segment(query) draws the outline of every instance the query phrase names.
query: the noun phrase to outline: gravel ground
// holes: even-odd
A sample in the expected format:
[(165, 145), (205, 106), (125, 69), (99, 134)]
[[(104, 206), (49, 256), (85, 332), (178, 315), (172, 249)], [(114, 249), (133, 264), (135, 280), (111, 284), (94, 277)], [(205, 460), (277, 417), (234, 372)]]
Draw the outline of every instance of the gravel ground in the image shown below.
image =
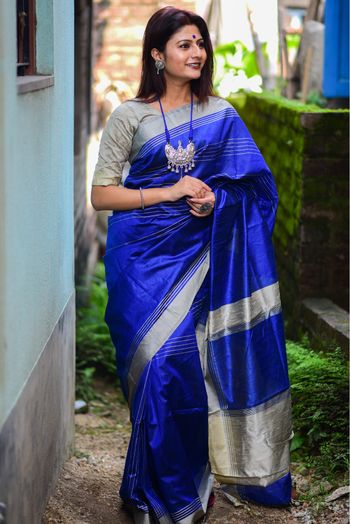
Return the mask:
[[(74, 455), (67, 461), (62, 469), (54, 492), (48, 502), (41, 524), (132, 524), (133, 520), (125, 510), (118, 494), (122, 476), (127, 447), (131, 429), (128, 409), (119, 392), (113, 386), (97, 380), (94, 385), (104, 400), (91, 403), (89, 413), (75, 415), (76, 430)], [(318, 496), (312, 503), (298, 500), (296, 493), (300, 491), (315, 490), (315, 485), (307, 472), (302, 475), (292, 471), (292, 475), (296, 482), (295, 498), (290, 508), (269, 508), (246, 502), (237, 507), (230, 503), (218, 489), (218, 484), (214, 485), (216, 500), (214, 506), (210, 508), (202, 522), (206, 524), (327, 524), (348, 524), (349, 506), (348, 497), (344, 496), (326, 505)], [(327, 484), (324, 489), (333, 492), (333, 486)]]

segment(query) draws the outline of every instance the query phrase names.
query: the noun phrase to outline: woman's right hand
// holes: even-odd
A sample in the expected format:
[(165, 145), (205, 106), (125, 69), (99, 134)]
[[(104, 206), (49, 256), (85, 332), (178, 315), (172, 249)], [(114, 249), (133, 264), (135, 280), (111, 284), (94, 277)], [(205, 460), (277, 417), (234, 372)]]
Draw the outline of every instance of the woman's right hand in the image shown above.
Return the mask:
[(210, 187), (202, 181), (194, 177), (188, 175), (184, 175), (178, 182), (172, 186), (168, 188), (170, 201), (176, 201), (183, 197), (189, 196), (195, 198), (203, 198), (208, 191), (212, 191)]

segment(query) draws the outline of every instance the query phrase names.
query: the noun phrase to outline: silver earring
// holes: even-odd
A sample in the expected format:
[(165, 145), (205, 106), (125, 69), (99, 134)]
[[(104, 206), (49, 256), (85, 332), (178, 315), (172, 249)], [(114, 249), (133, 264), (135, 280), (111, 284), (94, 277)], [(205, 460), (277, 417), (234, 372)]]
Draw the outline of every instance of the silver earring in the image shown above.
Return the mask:
[(164, 69), (165, 67), (165, 63), (161, 60), (155, 60), (155, 66), (157, 70), (157, 74), (159, 75), (160, 70)]

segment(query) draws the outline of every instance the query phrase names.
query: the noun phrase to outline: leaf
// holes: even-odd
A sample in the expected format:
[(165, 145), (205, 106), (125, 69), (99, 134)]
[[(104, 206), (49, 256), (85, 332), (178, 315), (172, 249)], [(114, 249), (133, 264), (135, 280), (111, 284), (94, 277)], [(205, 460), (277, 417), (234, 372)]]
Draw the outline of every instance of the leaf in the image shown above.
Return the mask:
[(302, 447), (305, 439), (299, 434), (296, 433), (293, 438), (291, 444), (290, 450), (291, 452)]

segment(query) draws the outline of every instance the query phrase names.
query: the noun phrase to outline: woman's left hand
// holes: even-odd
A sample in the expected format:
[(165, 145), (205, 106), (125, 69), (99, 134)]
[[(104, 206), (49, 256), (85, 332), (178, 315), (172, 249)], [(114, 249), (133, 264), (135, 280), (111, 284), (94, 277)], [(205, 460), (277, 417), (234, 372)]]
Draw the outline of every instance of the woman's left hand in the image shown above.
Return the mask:
[[(186, 200), (189, 206), (191, 207), (190, 211), (194, 216), (201, 217), (199, 218), (208, 216), (212, 213), (215, 203), (215, 196), (214, 192), (210, 191), (206, 191), (204, 196), (200, 198), (187, 198)], [(201, 206), (206, 204), (210, 205), (210, 208), (207, 210), (200, 211)]]

